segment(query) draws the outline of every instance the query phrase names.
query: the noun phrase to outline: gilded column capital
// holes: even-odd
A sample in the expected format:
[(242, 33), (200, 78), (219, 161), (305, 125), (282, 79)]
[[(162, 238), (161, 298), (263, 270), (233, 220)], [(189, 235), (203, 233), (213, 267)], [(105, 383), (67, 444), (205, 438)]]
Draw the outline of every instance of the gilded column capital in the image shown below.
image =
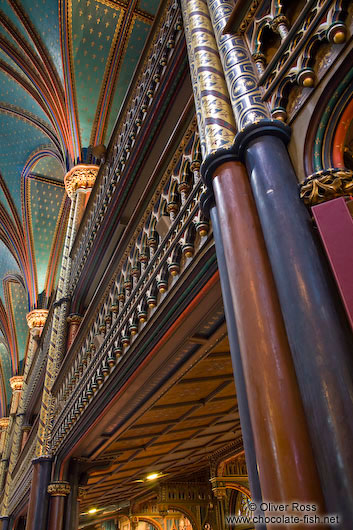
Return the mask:
[(95, 165), (85, 165), (81, 164), (76, 166), (75, 166), (66, 174), (64, 178), (65, 188), (68, 195), (72, 200), (78, 189), (85, 189), (92, 188), (94, 184), (99, 170), (99, 166)]
[(10, 418), (8, 417), (4, 417), (0, 418), (0, 430), (4, 430), (8, 427), (9, 421)]
[(28, 326), (30, 330), (37, 328), (44, 327), (48, 313), (48, 309), (34, 309), (26, 315), (26, 318)]
[(79, 486), (78, 488), (77, 501), (80, 502), (84, 499), (88, 492), (88, 488), (84, 486)]
[(288, 30), (289, 22), (286, 16), (282, 15), (279, 15), (273, 19), (271, 25), (271, 29), (275, 32), (279, 34), (282, 40), (288, 35)]
[(71, 488), (69, 483), (65, 481), (57, 481), (50, 483), (47, 488), (48, 493), (52, 496), (66, 496), (70, 494)]
[(310, 207), (343, 196), (353, 196), (353, 171), (347, 169), (337, 168), (331, 168), (329, 169), (320, 171), (311, 175), (300, 184), (300, 197), (306, 205)]
[(13, 391), (21, 391), (23, 386), (24, 378), (23, 376), (14, 376), (9, 379), (10, 385)]
[(211, 489), (214, 495), (218, 500), (222, 500), (226, 498), (226, 488), (224, 487), (216, 487)]
[(73, 324), (80, 325), (81, 322), (83, 318), (81, 315), (75, 314), (70, 314), (67, 318), (67, 323), (69, 324)]

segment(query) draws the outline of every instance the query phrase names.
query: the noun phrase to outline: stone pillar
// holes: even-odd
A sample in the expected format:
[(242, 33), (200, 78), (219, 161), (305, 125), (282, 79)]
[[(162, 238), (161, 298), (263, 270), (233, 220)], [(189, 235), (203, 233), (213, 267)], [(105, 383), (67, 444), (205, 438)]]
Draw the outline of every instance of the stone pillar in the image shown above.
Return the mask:
[[(255, 447), (263, 498), (285, 503), (294, 498), (322, 505), (321, 491), (311, 451), (311, 447), (277, 295), (255, 206), (244, 166), (237, 161), (231, 150), (234, 134), (232, 112), (213, 33), (213, 29), (207, 7), (202, 0), (182, 0), (182, 6), (187, 43), (203, 154), (208, 162), (208, 183), (210, 191), (214, 189), (224, 248), (235, 319), (230, 325), (237, 327)], [(261, 104), (259, 112), (267, 113), (266, 106)], [(262, 377), (257, 377), (255, 366), (261, 371)], [(250, 113), (244, 119), (254, 119)]]
[(80, 325), (82, 321), (82, 316), (81, 316), (77, 314), (72, 314), (67, 317), (68, 327), (67, 348), (67, 350), (70, 349), (72, 343), (76, 335)]
[(48, 526), (48, 530), (63, 530), (64, 515), (65, 499), (69, 494), (71, 489), (69, 483), (64, 481), (56, 481), (49, 484), (48, 488), (48, 492), (50, 496), (49, 519)]
[[(246, 164), (277, 288), (302, 398), (307, 418), (328, 512), (341, 514), (344, 528), (353, 527), (353, 445), (347, 441), (353, 439), (353, 424), (352, 341), (342, 316), (326, 265), (313, 233), (309, 216), (299, 197), (297, 180), (286, 147), (290, 134), (290, 129), (282, 123), (270, 120), (269, 110), (262, 101), (248, 51), (240, 35), (223, 35), (223, 30), (234, 5), (233, 0), (208, 0), (209, 9), (228, 86), (237, 126), (240, 132), (236, 138), (233, 151)], [(206, 161), (203, 172), (214, 173)]]

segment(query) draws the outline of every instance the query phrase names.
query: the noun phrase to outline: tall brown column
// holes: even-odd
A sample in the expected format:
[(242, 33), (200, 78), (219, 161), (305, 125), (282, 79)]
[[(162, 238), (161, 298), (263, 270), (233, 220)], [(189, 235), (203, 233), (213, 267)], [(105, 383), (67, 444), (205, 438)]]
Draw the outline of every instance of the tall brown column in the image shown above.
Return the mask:
[[(273, 278), (246, 171), (242, 163), (233, 161), (221, 164), (214, 173), (213, 186), (220, 223), (240, 346), (248, 397), (261, 485), (264, 500), (281, 502), (285, 504), (294, 500), (323, 505), (320, 488), (305, 419)], [(282, 528), (290, 528), (284, 524)]]
[[(243, 366), (263, 500), (288, 504), (295, 500), (322, 505), (321, 490), (314, 462), (304, 414), (291, 360), (291, 356), (275, 286), (255, 206), (244, 167), (236, 161), (231, 149), (235, 130), (228, 92), (223, 75), (207, 4), (201, 0), (182, 0), (182, 7), (203, 157), (208, 161), (209, 174), (214, 174), (213, 182), (207, 181), (209, 187), (214, 189), (217, 209), (220, 223), (235, 317), (235, 322), (227, 323), (237, 329)], [(289, 523), (284, 523), (281, 528), (293, 528)]]
[(52, 483), (48, 487), (48, 492), (50, 496), (49, 517), (48, 530), (62, 530), (63, 526), (64, 513), (65, 501), (66, 496), (70, 493), (70, 486), (68, 482), (62, 481), (57, 481)]
[(26, 526), (26, 530), (46, 530), (47, 528), (48, 505), (49, 495), (47, 491), (51, 471), (52, 459), (48, 457), (41, 457), (32, 461), (33, 463), (33, 473)]

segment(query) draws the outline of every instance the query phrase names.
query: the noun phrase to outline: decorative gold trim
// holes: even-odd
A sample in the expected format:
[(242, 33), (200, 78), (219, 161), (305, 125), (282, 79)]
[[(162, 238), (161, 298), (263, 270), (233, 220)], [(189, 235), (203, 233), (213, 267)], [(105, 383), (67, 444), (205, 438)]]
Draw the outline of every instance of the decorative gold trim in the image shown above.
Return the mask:
[(335, 168), (331, 168), (326, 170), (320, 171), (309, 176), (300, 186), (300, 197), (307, 206), (312, 206), (340, 197), (353, 195), (353, 171), (347, 169)]
[(92, 188), (94, 184), (99, 170), (99, 166), (95, 165), (77, 165), (72, 168), (64, 177), (65, 189), (68, 195), (72, 200), (75, 194), (78, 189), (83, 189)]
[(48, 313), (48, 309), (36, 309), (29, 312), (26, 316), (27, 323), (30, 330), (34, 328), (43, 327), (44, 327)]
[(72, 324), (80, 324), (82, 321), (83, 317), (77, 314), (72, 314), (67, 317), (67, 323)]
[(79, 486), (78, 488), (77, 501), (80, 502), (84, 499), (88, 492), (88, 488), (83, 486)]
[(54, 497), (55, 496), (66, 496), (70, 493), (71, 489), (70, 485), (68, 482), (64, 481), (56, 481), (50, 484), (49, 483), (47, 490), (50, 495)]
[(0, 429), (3, 430), (7, 428), (9, 423), (10, 418), (8, 417), (4, 417), (0, 418)]
[(24, 379), (24, 377), (22, 376), (14, 376), (9, 379), (10, 385), (13, 391), (18, 390), (22, 390)]

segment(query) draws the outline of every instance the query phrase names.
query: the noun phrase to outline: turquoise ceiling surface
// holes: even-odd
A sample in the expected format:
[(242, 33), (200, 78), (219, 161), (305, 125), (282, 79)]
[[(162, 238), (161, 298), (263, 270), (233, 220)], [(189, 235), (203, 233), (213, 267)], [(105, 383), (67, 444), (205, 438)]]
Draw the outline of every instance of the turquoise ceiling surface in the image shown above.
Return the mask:
[(10, 251), (4, 243), (0, 239), (0, 275), (1, 279), (0, 286), (0, 297), (4, 305), (5, 301), (3, 283), (2, 279), (9, 273), (20, 273), (20, 270), (18, 264)]
[(30, 208), (31, 226), (31, 230), (34, 243), (37, 278), (38, 294), (45, 290), (46, 280), (51, 248), (51, 244), (54, 238), (57, 222), (64, 197), (64, 187), (35, 178), (30, 178), (28, 185), (31, 199), (35, 204), (35, 208)]
[(80, 162), (95, 163), (88, 148), (107, 143), (154, 19), (158, 6), (158, 0), (0, 0), (0, 404), (1, 414), (6, 414), (11, 400), (9, 377), (22, 373), (28, 338), (26, 315), (32, 309), (46, 306), (57, 281), (69, 202), (63, 187), (64, 174)]
[(1, 115), (0, 143), (0, 170), (10, 192), (17, 210), (21, 215), (21, 177), (22, 171), (26, 163), (35, 150), (41, 147), (50, 144), (49, 138), (42, 132), (38, 128), (34, 127), (28, 122), (23, 119), (8, 115)]
[(59, 161), (54, 158), (50, 156), (45, 156), (38, 161), (34, 167), (33, 171), (37, 174), (49, 177), (55, 180), (59, 180), (59, 181), (63, 182), (65, 174), (63, 167)]
[(51, 125), (45, 112), (33, 98), (30, 94), (26, 93), (18, 84), (14, 79), (0, 70), (0, 91), (1, 97), (0, 104), (4, 104), (10, 107), (13, 106), (21, 108), (29, 113), (34, 115), (46, 122), (49, 127)]

